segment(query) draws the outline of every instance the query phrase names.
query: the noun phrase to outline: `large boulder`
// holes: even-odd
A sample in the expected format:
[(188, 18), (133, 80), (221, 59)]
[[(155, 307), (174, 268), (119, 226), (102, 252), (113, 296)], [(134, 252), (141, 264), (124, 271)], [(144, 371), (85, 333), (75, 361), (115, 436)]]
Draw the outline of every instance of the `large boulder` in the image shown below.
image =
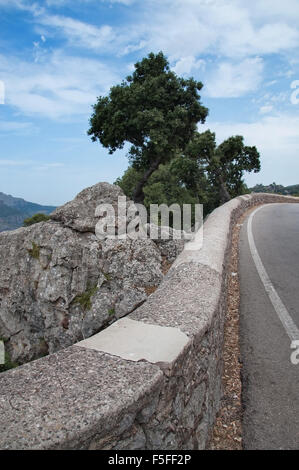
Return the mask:
[(94, 233), (96, 224), (95, 209), (100, 203), (112, 203), (116, 208), (118, 197), (124, 195), (119, 187), (105, 183), (100, 183), (83, 191), (72, 201), (57, 209), (52, 215), (52, 221), (39, 223), (26, 228), (0, 233), (0, 337), (4, 338), (12, 360), (22, 363), (66, 347), (97, 332), (112, 322), (137, 308), (158, 285), (163, 277), (163, 258), (157, 244), (149, 239), (99, 240)]
[(125, 195), (119, 186), (118, 186), (103, 182), (87, 188), (80, 192), (73, 200), (58, 208), (51, 214), (51, 219), (62, 223), (65, 227), (69, 227), (80, 232), (95, 232), (95, 226), (98, 220), (95, 216), (95, 211), (97, 206), (107, 203), (112, 205), (117, 213), (118, 198)]

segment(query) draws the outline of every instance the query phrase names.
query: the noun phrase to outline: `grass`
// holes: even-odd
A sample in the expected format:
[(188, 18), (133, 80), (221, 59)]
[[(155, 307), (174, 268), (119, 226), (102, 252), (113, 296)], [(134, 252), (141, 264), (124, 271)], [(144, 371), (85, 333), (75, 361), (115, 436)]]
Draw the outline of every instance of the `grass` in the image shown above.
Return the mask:
[(92, 287), (88, 287), (84, 293), (80, 295), (76, 296), (75, 300), (74, 298), (74, 303), (76, 304), (80, 304), (84, 311), (90, 310), (92, 305), (91, 302), (91, 297), (96, 293), (98, 289), (96, 285)]
[[(6, 350), (5, 352), (5, 362), (4, 364), (0, 364), (0, 373), (3, 372), (7, 371), (14, 368), (18, 367), (19, 364), (16, 363), (11, 360), (10, 356)], [(1, 337), (0, 340), (1, 341), (5, 344), (5, 339), (4, 341)]]
[(35, 259), (39, 260), (40, 254), (40, 247), (34, 242), (32, 242), (32, 249), (28, 249), (28, 251), (31, 257), (35, 258)]

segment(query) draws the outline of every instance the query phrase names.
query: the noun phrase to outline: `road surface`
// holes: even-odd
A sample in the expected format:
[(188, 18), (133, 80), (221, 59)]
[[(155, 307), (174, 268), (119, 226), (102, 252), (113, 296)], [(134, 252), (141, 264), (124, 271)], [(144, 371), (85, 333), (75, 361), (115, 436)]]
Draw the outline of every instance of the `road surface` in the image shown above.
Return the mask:
[(292, 364), (291, 355), (297, 351), (291, 348), (292, 341), (299, 340), (299, 204), (272, 204), (263, 206), (252, 213), (243, 224), (240, 235), (240, 257), (239, 261), (240, 281), (240, 344), (243, 369), (242, 373), (244, 414), (243, 423), (243, 440), (245, 449), (299, 449), (299, 364)]

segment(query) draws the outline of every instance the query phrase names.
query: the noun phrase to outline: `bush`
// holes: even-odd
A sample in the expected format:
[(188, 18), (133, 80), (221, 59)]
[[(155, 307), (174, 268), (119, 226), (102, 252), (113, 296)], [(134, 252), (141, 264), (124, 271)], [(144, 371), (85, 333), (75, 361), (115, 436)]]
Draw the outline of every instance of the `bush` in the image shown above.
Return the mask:
[(26, 227), (27, 227), (40, 222), (44, 222), (50, 220), (50, 217), (45, 214), (41, 213), (38, 213), (29, 218), (24, 219), (23, 226)]

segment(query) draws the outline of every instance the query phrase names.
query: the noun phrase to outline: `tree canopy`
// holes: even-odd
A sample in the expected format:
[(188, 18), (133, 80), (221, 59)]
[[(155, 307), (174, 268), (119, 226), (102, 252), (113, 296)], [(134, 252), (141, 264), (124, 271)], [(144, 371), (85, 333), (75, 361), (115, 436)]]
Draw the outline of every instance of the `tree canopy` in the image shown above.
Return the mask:
[(243, 137), (238, 135), (230, 137), (217, 146), (215, 134), (209, 130), (201, 134), (197, 132), (189, 144), (186, 150), (186, 155), (191, 159), (196, 160), (198, 164), (206, 173), (211, 184), (219, 194), (219, 203), (221, 204), (242, 193), (244, 185), (243, 178), (245, 172), (256, 172), (260, 171), (260, 155), (255, 146), (245, 146)]
[(160, 164), (167, 164), (175, 157), (182, 154), (186, 146), (195, 134), (198, 123), (204, 123), (209, 110), (201, 104), (199, 92), (203, 86), (201, 82), (196, 81), (192, 78), (186, 79), (178, 77), (170, 68), (166, 58), (161, 51), (157, 54), (151, 53), (145, 58), (135, 64), (135, 71), (120, 84), (111, 88), (108, 96), (99, 97), (93, 108), (94, 112), (90, 120), (90, 128), (88, 132), (93, 141), (99, 141), (104, 147), (108, 148), (110, 154), (123, 147), (126, 142), (132, 143), (129, 152), (130, 164), (140, 174), (133, 192), (133, 198), (135, 202), (143, 202), (145, 197), (143, 189), (153, 172), (157, 170)]
[[(244, 183), (243, 176), (245, 171), (259, 171), (260, 167), (259, 153), (255, 147), (249, 147), (244, 145), (242, 136), (232, 136), (217, 146), (214, 133), (209, 130), (200, 134), (196, 132), (193, 139), (189, 143), (184, 153), (175, 157), (169, 162), (161, 165), (150, 177), (143, 188), (145, 197), (144, 203), (147, 208), (152, 204), (158, 204), (165, 203), (169, 205), (175, 202), (181, 205), (189, 203), (200, 203), (204, 205), (204, 214), (206, 215), (221, 204), (238, 195), (245, 193), (248, 189)], [(118, 178), (116, 182), (129, 198), (133, 197), (135, 187), (141, 176), (140, 171), (131, 166), (125, 173), (122, 178)]]
[(239, 194), (244, 193), (245, 189), (243, 178), (244, 172), (260, 171), (260, 157), (256, 147), (245, 146), (242, 136), (232, 136), (217, 146), (215, 134), (209, 130), (202, 133), (198, 133), (198, 123), (204, 123), (209, 110), (201, 104), (200, 91), (204, 85), (192, 78), (187, 79), (179, 77), (171, 70), (165, 55), (161, 52), (157, 54), (152, 53), (135, 64), (135, 71), (120, 84), (112, 87), (108, 95), (99, 97), (93, 108), (88, 133), (93, 141), (99, 141), (112, 154), (127, 143), (131, 144), (129, 152), (130, 166), (124, 175), (116, 181), (128, 196), (136, 202), (144, 202), (147, 207), (151, 203), (183, 204), (190, 202), (203, 203), (207, 212)]

